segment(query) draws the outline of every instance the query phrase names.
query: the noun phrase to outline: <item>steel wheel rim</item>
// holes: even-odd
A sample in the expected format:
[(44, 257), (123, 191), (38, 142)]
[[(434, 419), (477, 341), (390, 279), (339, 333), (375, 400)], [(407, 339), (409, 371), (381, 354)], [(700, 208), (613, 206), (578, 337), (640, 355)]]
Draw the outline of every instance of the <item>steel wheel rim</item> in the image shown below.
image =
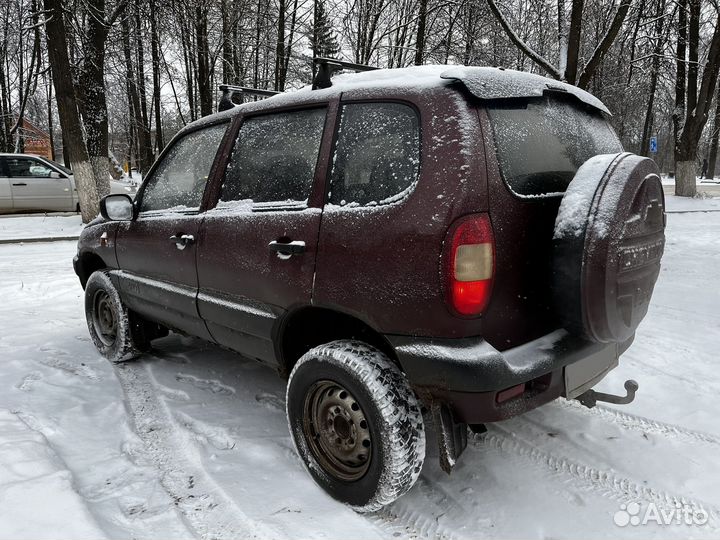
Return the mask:
[(311, 451), (317, 461), (323, 469), (338, 479), (345, 481), (356, 481), (363, 477), (367, 471), (372, 457), (372, 441), (367, 418), (354, 396), (341, 385), (333, 381), (324, 380), (316, 383), (307, 392), (304, 404), (303, 419), (303, 429)]
[(111, 298), (105, 290), (98, 290), (93, 297), (93, 309), (92, 318), (93, 326), (97, 335), (104, 345), (109, 346), (113, 345), (117, 337), (117, 322)]

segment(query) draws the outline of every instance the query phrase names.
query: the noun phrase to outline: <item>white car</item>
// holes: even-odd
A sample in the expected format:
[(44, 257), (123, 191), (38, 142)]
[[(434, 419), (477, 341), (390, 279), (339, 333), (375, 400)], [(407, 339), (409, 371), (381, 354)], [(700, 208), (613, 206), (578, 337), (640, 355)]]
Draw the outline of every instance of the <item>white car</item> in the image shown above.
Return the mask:
[[(79, 200), (72, 171), (60, 164), (44, 158), (27, 154), (0, 154), (0, 213), (46, 211), (79, 211)], [(111, 194), (124, 193), (134, 198), (138, 187), (135, 183), (118, 181), (110, 179)]]

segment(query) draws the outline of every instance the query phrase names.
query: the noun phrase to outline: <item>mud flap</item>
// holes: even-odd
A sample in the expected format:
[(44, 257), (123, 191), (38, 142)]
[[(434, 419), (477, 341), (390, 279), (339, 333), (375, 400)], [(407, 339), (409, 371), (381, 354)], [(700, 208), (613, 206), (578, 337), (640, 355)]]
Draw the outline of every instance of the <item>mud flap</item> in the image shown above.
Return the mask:
[(434, 423), (438, 432), (437, 434), (439, 449), (439, 455), (440, 465), (443, 471), (450, 474), (457, 460), (467, 446), (467, 424), (461, 422), (457, 422), (452, 410), (445, 404), (434, 402), (431, 407)]

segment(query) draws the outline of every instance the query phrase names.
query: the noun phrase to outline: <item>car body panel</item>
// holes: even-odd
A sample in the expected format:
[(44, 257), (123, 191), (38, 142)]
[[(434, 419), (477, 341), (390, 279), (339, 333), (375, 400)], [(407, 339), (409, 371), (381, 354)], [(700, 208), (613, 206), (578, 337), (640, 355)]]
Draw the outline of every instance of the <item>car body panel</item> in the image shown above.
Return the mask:
[(343, 103), (371, 101), (400, 101), (411, 104), (420, 115), (421, 143), (420, 178), (413, 190), (399, 202), (371, 207), (325, 206), (322, 222), (313, 302), (317, 305), (349, 313), (387, 334), (432, 335), (439, 337), (458, 337), (481, 334), (481, 319), (460, 319), (452, 315), (447, 306), (440, 271), (441, 248), (450, 224), (462, 215), (487, 210), (487, 195), (483, 144), (476, 115), (470, 113), (465, 97), (455, 90), (440, 87), (432, 90), (352, 89), (342, 94)]
[(11, 212), (13, 208), (12, 195), (9, 178), (3, 177), (0, 170), (0, 212)]
[(202, 217), (195, 213), (187, 214), (176, 212), (158, 212), (140, 216), (137, 220), (129, 222), (119, 222), (116, 239), (116, 253), (118, 265), (121, 270), (118, 276), (122, 296), (128, 307), (149, 318), (160, 322), (174, 329), (206, 339), (211, 339), (206, 327), (197, 311), (196, 298), (198, 285), (196, 267), (196, 247), (193, 243), (180, 251), (170, 236), (192, 235), (197, 238)]
[[(313, 185), (306, 205), (256, 205), (251, 208), (243, 205), (212, 209), (205, 213), (198, 245), (197, 270), (199, 282), (198, 309), (215, 341), (275, 367), (280, 360), (273, 343), (274, 331), (280, 318), (289, 310), (298, 306), (311, 304), (324, 185), (331, 148), (332, 136), (324, 136), (321, 140)], [(297, 104), (293, 109), (300, 110), (326, 105), (326, 111), (324, 134), (333, 134), (337, 109), (337, 99), (328, 102), (311, 99)], [(303, 241), (305, 251), (289, 257), (270, 250), (269, 242)], [(240, 115), (236, 118), (228, 136), (230, 147), (234, 144), (244, 119), (252, 114)], [(220, 184), (224, 175), (224, 166), (217, 171), (216, 184)], [(217, 191), (209, 204), (216, 206), (219, 195)], [(220, 150), (226, 161), (231, 152)], [(260, 114), (264, 111), (259, 106), (253, 113)]]

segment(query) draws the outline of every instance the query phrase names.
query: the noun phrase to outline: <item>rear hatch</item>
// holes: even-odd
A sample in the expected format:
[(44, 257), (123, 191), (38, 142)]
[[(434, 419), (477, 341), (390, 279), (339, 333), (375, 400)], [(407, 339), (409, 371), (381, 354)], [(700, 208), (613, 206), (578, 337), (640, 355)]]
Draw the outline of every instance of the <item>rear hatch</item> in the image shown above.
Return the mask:
[(505, 350), (541, 336), (561, 326), (553, 301), (552, 286), (552, 244), (555, 221), (562, 196), (581, 165), (593, 155), (622, 152), (621, 143), (602, 113), (572, 96), (559, 93), (547, 93), (541, 97), (488, 101), (479, 112), (488, 138), (488, 183), (491, 219), (495, 236), (496, 264), (492, 298), (483, 318), (483, 332), (487, 340), (498, 349)]

